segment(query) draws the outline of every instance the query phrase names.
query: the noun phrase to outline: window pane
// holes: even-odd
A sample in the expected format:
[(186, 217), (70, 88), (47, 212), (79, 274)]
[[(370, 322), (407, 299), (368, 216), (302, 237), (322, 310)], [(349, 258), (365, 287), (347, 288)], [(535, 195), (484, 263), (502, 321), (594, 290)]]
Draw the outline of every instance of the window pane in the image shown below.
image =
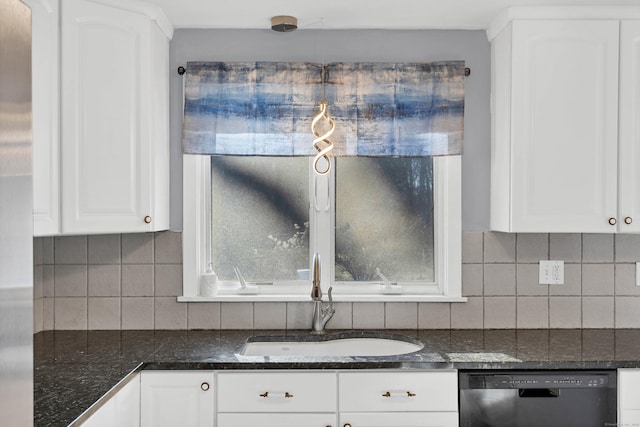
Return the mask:
[(375, 272), (377, 267), (390, 281), (434, 281), (433, 186), (432, 158), (339, 158), (336, 162), (336, 193), (335, 280), (340, 281), (357, 281), (380, 280)]
[(273, 281), (278, 280), (296, 280), (298, 269), (307, 269), (309, 265), (309, 212), (308, 159), (304, 157), (275, 158), (271, 157), (211, 157), (212, 182), (212, 238), (213, 268), (222, 280), (235, 280), (234, 266), (238, 266), (247, 280)]

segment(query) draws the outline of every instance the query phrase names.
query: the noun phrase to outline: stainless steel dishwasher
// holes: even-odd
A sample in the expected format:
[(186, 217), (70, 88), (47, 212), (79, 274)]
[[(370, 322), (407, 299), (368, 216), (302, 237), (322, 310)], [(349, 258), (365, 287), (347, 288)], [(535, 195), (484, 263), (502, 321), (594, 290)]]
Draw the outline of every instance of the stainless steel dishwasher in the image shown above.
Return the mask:
[(459, 379), (460, 427), (593, 427), (615, 426), (617, 421), (617, 402), (616, 371), (460, 371)]

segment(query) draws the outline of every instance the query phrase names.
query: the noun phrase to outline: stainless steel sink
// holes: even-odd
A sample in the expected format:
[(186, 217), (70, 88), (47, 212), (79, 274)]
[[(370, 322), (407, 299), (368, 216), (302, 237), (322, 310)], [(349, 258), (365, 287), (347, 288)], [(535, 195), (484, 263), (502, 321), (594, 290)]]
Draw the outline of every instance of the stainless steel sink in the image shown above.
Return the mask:
[(253, 337), (248, 340), (240, 354), (244, 356), (323, 356), (327, 357), (336, 356), (386, 356), (406, 354), (421, 350), (425, 346), (417, 340), (402, 336), (386, 334), (382, 336), (373, 334), (340, 334), (319, 337), (315, 336), (283, 337), (279, 336), (273, 337)]

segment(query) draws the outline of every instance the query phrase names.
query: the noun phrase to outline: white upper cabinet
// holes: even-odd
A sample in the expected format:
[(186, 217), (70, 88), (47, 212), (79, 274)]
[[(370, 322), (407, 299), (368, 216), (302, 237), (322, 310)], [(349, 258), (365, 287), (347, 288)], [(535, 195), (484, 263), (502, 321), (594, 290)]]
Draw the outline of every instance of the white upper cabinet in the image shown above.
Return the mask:
[(34, 235), (39, 236), (56, 234), (60, 232), (60, 157), (59, 72), (59, 0), (24, 0), (32, 10), (32, 92), (33, 114), (33, 193)]
[(640, 232), (640, 20), (636, 21), (622, 21), (620, 37), (620, 88), (619, 135), (619, 170), (618, 193), (620, 198), (618, 208), (619, 230), (625, 232)]
[(169, 97), (168, 90), (169, 68), (168, 54), (172, 28), (157, 6), (137, 1), (105, 0), (31, 0), (36, 6), (34, 17), (34, 209), (35, 235), (119, 233), (167, 230), (169, 223)]
[(112, 6), (110, 2), (95, 2), (84, 0), (64, 0), (62, 12), (62, 206), (62, 229), (65, 234), (83, 234), (154, 231), (168, 228), (169, 195), (168, 94), (168, 38), (150, 17), (136, 11)]
[(529, 20), (521, 19), (510, 22), (492, 41), (492, 117), (491, 228), (498, 231), (515, 232), (614, 232), (621, 221), (618, 216), (618, 120), (619, 20)]

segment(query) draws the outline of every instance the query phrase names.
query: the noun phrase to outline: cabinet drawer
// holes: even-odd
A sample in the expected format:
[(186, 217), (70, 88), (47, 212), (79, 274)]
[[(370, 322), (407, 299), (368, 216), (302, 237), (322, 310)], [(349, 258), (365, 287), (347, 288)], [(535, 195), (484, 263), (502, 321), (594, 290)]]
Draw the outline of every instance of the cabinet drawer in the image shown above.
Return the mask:
[(436, 411), (457, 411), (457, 373), (453, 371), (435, 371), (433, 372), (391, 372), (377, 373), (373, 372), (341, 373), (339, 377), (339, 398), (341, 411), (356, 412)]
[(640, 409), (640, 399), (639, 395), (640, 387), (640, 369), (619, 369), (618, 371), (619, 409), (631, 409), (636, 410)]
[(255, 373), (242, 372), (244, 373), (222, 373), (218, 375), (218, 412), (336, 412), (336, 373)]
[(349, 413), (341, 414), (339, 426), (364, 427), (387, 427), (391, 426), (414, 427), (458, 427), (459, 423), (458, 414), (454, 412), (422, 412), (396, 413)]
[(254, 413), (248, 414), (226, 413), (218, 414), (218, 421), (217, 425), (220, 427), (253, 427), (257, 426), (266, 427), (332, 427), (336, 426), (336, 414), (301, 414), (297, 413), (291, 414), (272, 413), (266, 414)]

